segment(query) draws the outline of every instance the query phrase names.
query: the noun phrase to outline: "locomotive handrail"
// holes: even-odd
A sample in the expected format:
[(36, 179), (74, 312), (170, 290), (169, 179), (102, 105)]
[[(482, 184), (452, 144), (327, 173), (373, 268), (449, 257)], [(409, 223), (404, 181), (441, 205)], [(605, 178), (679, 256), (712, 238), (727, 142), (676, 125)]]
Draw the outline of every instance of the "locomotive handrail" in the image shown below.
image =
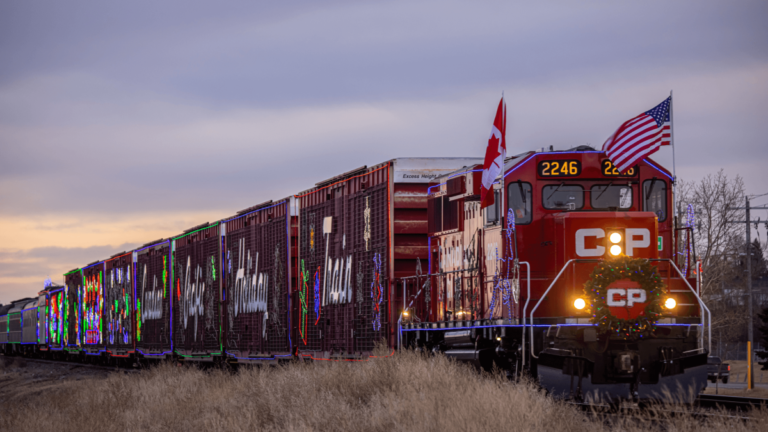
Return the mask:
[[(572, 262), (576, 261), (576, 259), (571, 259), (564, 265), (558, 274), (536, 304), (532, 310), (530, 314), (531, 321), (530, 334), (531, 356), (535, 358), (539, 358), (534, 353), (534, 346), (533, 323), (533, 315), (536, 309), (537, 309), (548, 293), (559, 279), (562, 274), (568, 267)], [(525, 323), (523, 328), (525, 331)]]
[(522, 351), (522, 360), (521, 369), (524, 370), (525, 362), (525, 329), (526, 321), (525, 312), (527, 308), (528, 304), (530, 300), (530, 266), (529, 262), (526, 261), (517, 263), (521, 265), (526, 265), (527, 271), (527, 295), (525, 304), (523, 308), (522, 314), (523, 318), (522, 345), (521, 343)]
[[(558, 274), (533, 308), (530, 313), (530, 343), (531, 357), (538, 358), (534, 353), (533, 317), (534, 312), (535, 312), (548, 293), (559, 279), (562, 274), (570, 265), (573, 261), (584, 262), (596, 262), (601, 261), (596, 259), (571, 259), (564, 265)], [(691, 286), (677, 266), (669, 259), (649, 259), (649, 261), (656, 262), (668, 261), (675, 270), (697, 299), (700, 307), (706, 311), (708, 320), (707, 328), (709, 341), (709, 352), (711, 352), (711, 312), (696, 292)], [(703, 348), (703, 331), (700, 337), (700, 344)], [(523, 321), (523, 329), (525, 330), (526, 323)], [(524, 312), (527, 307), (528, 299), (524, 308)], [(704, 317), (702, 316), (702, 325), (704, 325)]]
[[(668, 259), (653, 259), (649, 261), (668, 261), (681, 277), (681, 278), (695, 296), (699, 303), (700, 307), (704, 309), (707, 313), (708, 322), (707, 324), (708, 338), (709, 352), (712, 353), (711, 345), (712, 341), (711, 334), (711, 312), (700, 297), (698, 293), (691, 286), (687, 280), (679, 269), (672, 260)], [(700, 345), (703, 349), (704, 344), (703, 341), (703, 331), (700, 337)], [(704, 318), (702, 315), (702, 326), (704, 323)]]
[(414, 302), (419, 296), (423, 290), (423, 285), (413, 297), (407, 307), (405, 306), (406, 298), (406, 280), (411, 279), (417, 279), (417, 281), (422, 278), (429, 278), (433, 276), (437, 276), (458, 273), (479, 271), (479, 266), (467, 269), (462, 269), (444, 272), (430, 273), (423, 275), (408, 276), (399, 278), (403, 281), (403, 310), (402, 310), (398, 320), (398, 349), (402, 348), (401, 334), (403, 314), (410, 309)]

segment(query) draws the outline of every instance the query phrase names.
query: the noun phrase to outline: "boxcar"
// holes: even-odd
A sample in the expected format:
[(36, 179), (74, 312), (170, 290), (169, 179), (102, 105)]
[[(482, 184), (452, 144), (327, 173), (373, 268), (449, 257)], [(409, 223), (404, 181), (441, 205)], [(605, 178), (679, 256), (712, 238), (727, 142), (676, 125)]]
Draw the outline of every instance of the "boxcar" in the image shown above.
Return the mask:
[(290, 314), (289, 307), (295, 269), (291, 266), (292, 226), (291, 207), (292, 197), (275, 202), (270, 201), (244, 210), (221, 223), (224, 242), (224, 279), (225, 283), (224, 298), (224, 331), (227, 356), (241, 363), (270, 361), (292, 357)]
[(0, 305), (0, 352), (4, 353), (8, 342), (9, 329), (8, 314), (9, 310), (14, 306), (11, 304), (7, 305)]
[[(63, 344), (65, 349), (72, 354), (80, 354), (83, 339), (81, 335), (81, 321), (82, 317), (81, 308), (83, 304), (83, 274), (80, 268), (71, 271), (65, 274), (65, 287), (63, 299)], [(87, 267), (98, 263), (98, 261), (88, 265)]]
[(81, 339), (83, 351), (89, 355), (101, 355), (105, 349), (106, 339), (104, 334), (105, 320), (105, 310), (110, 304), (105, 301), (104, 288), (104, 272), (105, 264), (102, 260), (91, 264), (81, 269), (82, 288), (78, 292)]
[(323, 181), (296, 196), (296, 212), (299, 216), (299, 246), (298, 250), (299, 282), (293, 301), (297, 304), (294, 322), (297, 352), (302, 358), (323, 359), (358, 359), (368, 357), (378, 341), (385, 340), (390, 347), (395, 345), (395, 317), (400, 314), (392, 305), (401, 303), (393, 283), (396, 277), (413, 275), (419, 260), (428, 257), (426, 189), (430, 180), (464, 166), (480, 163), (481, 159), (461, 158), (409, 158), (391, 160), (372, 167), (363, 167)]
[(47, 288), (38, 293), (38, 306), (37, 335), (37, 345), (39, 351), (48, 351), (47, 343), (48, 325)]
[(52, 351), (61, 351), (66, 347), (65, 326), (66, 297), (67, 289), (65, 286), (51, 286), (46, 292), (47, 314), (47, 346)]
[(184, 359), (209, 361), (222, 354), (221, 317), (220, 303), (221, 299), (222, 279), (220, 270), (222, 246), (220, 238), (220, 223), (206, 223), (188, 230), (171, 241), (172, 254), (173, 308), (174, 313), (173, 342), (175, 352)]
[(104, 261), (104, 336), (107, 351), (111, 357), (127, 357), (134, 352), (134, 317), (134, 306), (135, 288), (133, 282), (133, 259), (132, 252), (121, 252)]
[(171, 336), (172, 322), (171, 258), (170, 254), (171, 246), (171, 241), (162, 239), (145, 244), (132, 253), (135, 266), (134, 282), (136, 286), (136, 296), (134, 304), (136, 315), (136, 349), (139, 354), (149, 358), (163, 358), (172, 354), (172, 340)]

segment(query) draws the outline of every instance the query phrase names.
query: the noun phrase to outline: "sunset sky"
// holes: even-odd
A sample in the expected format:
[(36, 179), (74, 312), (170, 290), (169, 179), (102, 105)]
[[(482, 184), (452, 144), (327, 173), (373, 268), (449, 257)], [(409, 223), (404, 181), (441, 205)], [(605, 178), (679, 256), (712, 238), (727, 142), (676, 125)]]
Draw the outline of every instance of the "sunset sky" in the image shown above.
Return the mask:
[[(0, 5), (0, 304), (38, 292), (46, 276), (61, 284), (63, 272), (207, 221), (214, 221), (265, 200), (285, 197), (341, 172), (398, 157), (483, 156), (498, 99), (504, 90), (508, 105), (507, 140), (510, 154), (551, 146), (562, 150), (586, 143), (598, 147), (623, 121), (657, 105), (674, 90), (677, 177), (692, 181), (723, 168), (728, 176), (743, 176), (749, 194), (768, 193), (768, 1), (523, 2), (375, 1), (130, 1), (5, 1)], [(672, 152), (667, 147), (652, 157), (671, 170)], [(755, 204), (768, 204), (766, 196), (756, 199)]]

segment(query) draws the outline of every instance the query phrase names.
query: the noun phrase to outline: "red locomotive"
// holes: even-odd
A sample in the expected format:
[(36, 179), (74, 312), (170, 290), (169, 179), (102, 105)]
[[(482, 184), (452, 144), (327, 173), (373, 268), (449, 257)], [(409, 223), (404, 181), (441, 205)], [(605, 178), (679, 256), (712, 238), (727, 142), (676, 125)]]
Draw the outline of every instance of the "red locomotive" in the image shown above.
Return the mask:
[(479, 210), (481, 164), (436, 179), (429, 191), (429, 272), (403, 281), (406, 303), (401, 320), (401, 345), (443, 352), (447, 355), (489, 369), (493, 363), (511, 373), (531, 372), (548, 391), (561, 396), (644, 399), (662, 395), (663, 390), (698, 393), (706, 384), (707, 351), (703, 345), (707, 311), (699, 297), (697, 278), (681, 274), (676, 246), (678, 237), (672, 213), (672, 176), (648, 158), (620, 174), (604, 153), (585, 146), (566, 151), (528, 152), (507, 159), (503, 171), (494, 184), (495, 205)]

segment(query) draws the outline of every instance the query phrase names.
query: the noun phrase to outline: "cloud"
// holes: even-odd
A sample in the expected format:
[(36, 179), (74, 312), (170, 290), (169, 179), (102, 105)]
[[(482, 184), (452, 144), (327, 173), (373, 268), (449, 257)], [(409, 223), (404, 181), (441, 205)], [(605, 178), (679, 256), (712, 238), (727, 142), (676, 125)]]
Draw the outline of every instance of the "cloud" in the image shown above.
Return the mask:
[(106, 245), (83, 247), (40, 247), (24, 250), (0, 249), (0, 303), (8, 303), (19, 298), (33, 296), (42, 289), (44, 280), (49, 278), (56, 283), (63, 284), (63, 274), (71, 269), (80, 267), (97, 260), (105, 259), (118, 252), (132, 249), (140, 245), (136, 243), (125, 243), (115, 246)]
[[(766, 193), (765, 113), (768, 109), (768, 3), (748, 0), (736, 7), (716, 1), (621, 3), (602, 1), (548, 3), (397, 1), (393, 2), (355, 1), (270, 3), (258, 2), (137, 2), (114, 4), (77, 0), (65, 4), (0, 3), (0, 225), (0, 245), (22, 260), (3, 265), (0, 292), (39, 286), (40, 266), (60, 272), (118, 252), (50, 256), (45, 263), (25, 253), (51, 247), (84, 251), (96, 245), (136, 244), (177, 234), (188, 227), (226, 217), (257, 202), (289, 196), (350, 168), (408, 156), (482, 156), (498, 97), (503, 89), (508, 100), (510, 153), (552, 146), (561, 150), (588, 143), (597, 147), (623, 121), (657, 104), (674, 88), (677, 169), (680, 176), (694, 180), (723, 166), (729, 174), (742, 173), (750, 193)], [(653, 157), (665, 166), (672, 167), (671, 152), (667, 147)]]

